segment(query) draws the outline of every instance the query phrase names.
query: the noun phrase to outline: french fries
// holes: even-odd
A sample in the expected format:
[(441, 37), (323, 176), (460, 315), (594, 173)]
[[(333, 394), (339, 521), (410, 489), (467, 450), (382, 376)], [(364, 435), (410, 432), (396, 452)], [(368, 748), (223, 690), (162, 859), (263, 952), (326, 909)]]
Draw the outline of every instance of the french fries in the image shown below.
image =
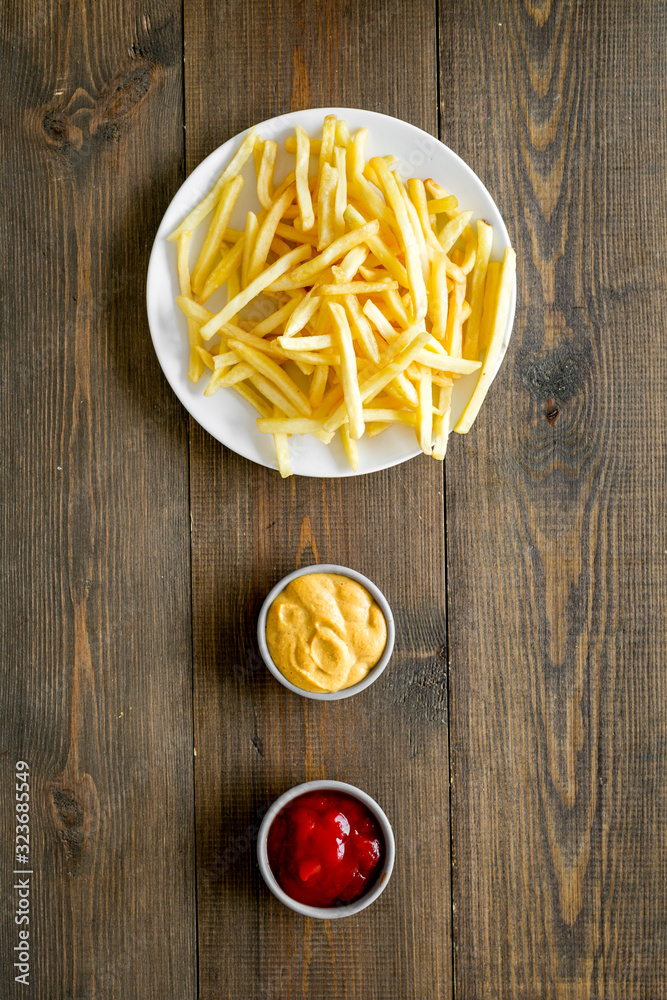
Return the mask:
[[(457, 199), (431, 179), (402, 181), (391, 155), (366, 159), (366, 128), (351, 136), (347, 124), (330, 114), (324, 121), (321, 137), (310, 137), (299, 125), (285, 143), (286, 152), (294, 156), (293, 167), (284, 178), (274, 178), (279, 144), (250, 131), (212, 189), (167, 239), (178, 241), (179, 306), (187, 319), (190, 348), (189, 379), (197, 381), (208, 371), (207, 397), (223, 389), (233, 389), (257, 410), (259, 431), (273, 436), (280, 475), (292, 475), (289, 438), (307, 433), (328, 444), (337, 434), (353, 471), (359, 468), (359, 438), (376, 436), (393, 425), (411, 428), (423, 453), (443, 461), (450, 432), (454, 379), (478, 372), (477, 386), (454, 430), (465, 434), (479, 411), (504, 345), (516, 266), (515, 252), (507, 247), (502, 264), (491, 259), (493, 228), (460, 208)], [(243, 185), (242, 168), (254, 156), (257, 199), (242, 231), (229, 227), (230, 218)], [(190, 268), (191, 234), (211, 216), (195, 267)], [(226, 287), (226, 304), (212, 308), (208, 301), (216, 302)], [(257, 303), (271, 304), (257, 320)]]

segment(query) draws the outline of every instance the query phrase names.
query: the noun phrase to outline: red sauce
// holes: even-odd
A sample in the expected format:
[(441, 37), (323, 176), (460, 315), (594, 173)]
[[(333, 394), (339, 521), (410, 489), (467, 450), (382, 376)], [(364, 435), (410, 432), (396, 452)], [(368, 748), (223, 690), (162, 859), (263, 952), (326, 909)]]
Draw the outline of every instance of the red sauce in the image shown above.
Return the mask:
[(372, 887), (381, 869), (385, 853), (383, 837), (378, 823), (371, 811), (359, 799), (336, 790), (324, 790), (304, 794), (294, 799), (279, 812), (269, 829), (267, 849), (270, 868), (281, 888), (294, 900), (314, 907), (332, 907), (348, 904), (356, 900)]

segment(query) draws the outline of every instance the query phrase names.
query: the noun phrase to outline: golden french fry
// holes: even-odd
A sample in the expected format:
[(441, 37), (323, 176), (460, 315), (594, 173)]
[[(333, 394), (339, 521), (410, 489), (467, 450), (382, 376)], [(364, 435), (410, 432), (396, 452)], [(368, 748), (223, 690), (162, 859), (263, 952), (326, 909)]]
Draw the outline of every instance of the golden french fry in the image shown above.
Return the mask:
[(265, 335), (272, 332), (285, 323), (288, 322), (292, 314), (304, 297), (302, 292), (296, 292), (293, 297), (283, 306), (258, 323), (253, 328), (253, 333), (257, 336), (263, 337)]
[(450, 252), (468, 224), (472, 216), (472, 211), (462, 212), (452, 218), (442, 229), (438, 235), (438, 239), (442, 249), (448, 255)]
[(318, 163), (318, 170), (314, 192), (314, 196), (318, 198), (325, 165), (331, 167), (333, 163), (333, 153), (335, 141), (336, 115), (327, 115), (324, 120), (322, 131), (322, 135)]
[(412, 320), (416, 323), (425, 317), (427, 309), (427, 297), (420, 257), (415, 235), (405, 202), (394, 177), (381, 157), (374, 157), (371, 161), (382, 184), (384, 192), (393, 210), (399, 229), (404, 250), (412, 305)]
[(184, 314), (188, 317), (193, 319), (200, 324), (206, 323), (211, 318), (213, 314), (198, 303), (184, 295), (176, 296), (176, 303)]
[(357, 443), (351, 436), (348, 424), (343, 424), (340, 429), (341, 436), (345, 454), (352, 469), (355, 473), (358, 468), (359, 461)]
[(324, 281), (332, 281), (334, 276), (329, 267), (315, 277), (307, 277), (305, 280), (295, 281), (291, 275), (286, 274), (279, 277), (268, 286), (266, 292), (270, 294), (281, 292), (293, 293), (315, 285), (320, 284)]
[(223, 379), (225, 372), (225, 369), (214, 370), (204, 390), (203, 396), (209, 397), (215, 394), (223, 385), (222, 379)]
[[(341, 274), (341, 282), (350, 281), (356, 274), (368, 254), (367, 248), (363, 245), (359, 245), (348, 252), (342, 260), (339, 266)], [(336, 265), (332, 265), (332, 272), (335, 266)]]
[(362, 127), (355, 135), (350, 148), (348, 159), (349, 178), (352, 182), (362, 176), (366, 161), (365, 156), (365, 149), (368, 133), (367, 127)]
[(347, 184), (346, 161), (346, 148), (337, 145), (334, 149), (334, 162), (337, 173), (337, 181), (334, 200), (334, 238), (340, 238), (345, 233), (345, 223), (344, 214), (347, 207)]
[(430, 368), (426, 366), (421, 366), (420, 370), (419, 393), (419, 402), (417, 414), (417, 436), (418, 442), (424, 454), (430, 455), (432, 451), (433, 419), (433, 398), (431, 374)]
[(362, 411), (363, 418), (366, 423), (399, 423), (414, 427), (416, 424), (416, 415), (414, 411), (409, 411), (400, 409), (376, 407), (364, 407)]
[(460, 269), (462, 274), (461, 265), (464, 259), (464, 250), (459, 246), (452, 248), (450, 255), (452, 263)]
[(317, 247), (318, 251), (323, 249), (331, 243), (334, 238), (334, 202), (338, 180), (338, 171), (328, 163), (324, 163), (319, 183), (317, 200), (318, 208), (317, 224), (318, 230), (318, 240)]
[(296, 185), (290, 185), (282, 194), (274, 199), (262, 222), (255, 239), (248, 271), (248, 281), (252, 283), (259, 275), (266, 262), (278, 224), (284, 213), (293, 200), (296, 194)]
[(215, 357), (211, 356), (213, 361), (213, 370), (218, 371), (221, 369), (228, 368), (240, 361), (238, 355), (232, 351), (226, 352), (216, 355)]
[(284, 358), (284, 353), (280, 347), (275, 341), (269, 341), (251, 332), (242, 329), (231, 323), (226, 325), (222, 328), (221, 335), (225, 338), (230, 338), (238, 340), (277, 359)]
[(457, 266), (449, 256), (445, 255), (445, 266), (448, 279), (449, 277), (454, 282), (462, 284), (466, 284), (466, 276), (458, 265)]
[(427, 205), (426, 193), (424, 184), (419, 178), (412, 178), (408, 180), (408, 189), (411, 200), (416, 209), (424, 237), (426, 242), (431, 249), (435, 251), (441, 249), (433, 228), (435, 217), (431, 217)]
[(485, 284), (479, 335), (479, 351), (485, 351), (492, 335), (497, 307), (498, 294), (502, 264), (495, 261), (488, 264)]
[(193, 231), (199, 224), (214, 208), (226, 183), (236, 177), (248, 158), (252, 155), (256, 132), (254, 125), (245, 137), (236, 153), (211, 190), (166, 239), (175, 242), (182, 231), (187, 230)]
[(401, 182), (398, 187), (404, 201), (410, 223), (414, 234), (418, 249), (420, 262), (422, 267), (422, 275), (425, 287), (429, 279), (430, 257), (433, 255), (428, 253), (426, 242), (417, 211), (404, 185)]
[(282, 258), (278, 259), (236, 296), (228, 302), (226, 306), (202, 327), (200, 331), (202, 337), (206, 340), (210, 339), (227, 322), (241, 309), (279, 277), (305, 258), (311, 255), (311, 246), (305, 245), (296, 248)]
[(445, 213), (450, 215), (457, 210), (458, 202), (454, 196), (447, 196), (440, 198), (431, 200), (427, 202), (426, 207), (428, 214), (435, 215)]
[[(283, 432), (278, 432), (273, 434), (274, 440), (274, 444), (279, 471), (282, 478), (287, 478), (292, 475), (292, 471), (288, 440), (287, 434)], [(278, 407), (274, 407), (274, 412), (276, 415), (279, 411)]]
[(323, 423), (321, 419), (301, 417), (296, 417), (274, 416), (273, 417), (258, 419), (257, 422), (258, 429), (263, 433), (269, 433), (296, 434), (300, 435), (307, 434), (311, 434), (323, 431)]
[(347, 147), (351, 144), (351, 135), (346, 121), (342, 119), (337, 119), (336, 123), (335, 140), (338, 146)]
[(397, 243), (397, 235), (400, 239), (400, 230), (396, 220), (391, 211), (375, 187), (362, 175), (353, 179), (348, 178), (348, 200), (356, 202), (370, 217), (378, 220), (381, 224), (381, 229), (390, 242)]
[[(367, 162), (364, 167), (363, 176), (371, 183), (380, 189), (381, 185), (374, 168), (370, 162)], [(382, 158), (390, 169), (397, 161), (397, 158), (392, 155), (387, 155)]]
[(470, 281), (469, 301), (471, 311), (463, 331), (463, 357), (475, 360), (479, 359), (480, 349), (479, 337), (484, 295), (484, 289), (491, 250), (493, 232), (492, 227), (482, 220), (477, 221), (477, 254)]
[(430, 287), (430, 312), (432, 323), (432, 334), (437, 340), (444, 341), (446, 336), (449, 304), (446, 279), (447, 275), (445, 254), (440, 250), (434, 252), (431, 266)]
[(283, 352), (285, 357), (296, 362), (304, 374), (312, 374), (314, 366), (331, 366), (340, 364), (340, 356), (336, 354), (324, 354), (308, 351), (295, 351), (283, 348)]
[(280, 346), (290, 351), (315, 351), (325, 349), (330, 349), (332, 346), (332, 336), (328, 335), (305, 336), (297, 337), (279, 336), (276, 341)]
[(440, 412), (434, 417), (434, 440), (432, 453), (432, 457), (437, 460), (443, 461), (445, 457), (450, 427), (452, 386), (451, 384), (440, 389), (440, 403), (439, 408)]
[(303, 232), (311, 230), (315, 223), (308, 177), (310, 154), (310, 140), (307, 134), (298, 124), (295, 128), (296, 140), (296, 158), (295, 171), (297, 199)]
[(372, 438), (376, 437), (391, 426), (389, 423), (368, 423), (366, 426), (366, 436)]
[(404, 330), (411, 325), (409, 320), (402, 300), (397, 290), (391, 289), (383, 293), (383, 298), (389, 315), (393, 317)]
[(335, 240), (321, 253), (311, 260), (292, 271), (291, 277), (295, 282), (305, 281), (312, 278), (357, 245), (366, 242), (367, 238), (377, 234), (379, 230), (379, 223), (375, 220)]
[[(341, 365), (340, 372), (343, 388), (344, 404), (349, 425), (350, 436), (354, 439), (360, 438), (364, 432), (364, 424), (362, 414), (362, 402), (360, 394), (356, 360), (351, 332), (345, 311), (342, 306), (336, 303), (330, 303), (328, 307), (334, 324), (335, 332), (334, 337), (341, 356)], [(333, 430), (337, 428), (324, 426), (326, 430)]]
[[(355, 294), (351, 293), (344, 293), (341, 300), (347, 312), (351, 326), (355, 334), (356, 339), (369, 359), (377, 364), (380, 358), (379, 350), (369, 322), (363, 312)], [(338, 286), (342, 289), (350, 287), (350, 283)]]
[(371, 282), (355, 281), (338, 284), (326, 284), (318, 285), (315, 289), (315, 294), (323, 296), (351, 295), (366, 294), (378, 294), (385, 291), (398, 288), (398, 283), (392, 279), (385, 279), (378, 282)]
[(258, 179), (264, 147), (265, 143), (261, 135), (257, 133), (253, 147), (253, 156), (256, 178)]
[[(240, 273), (238, 270), (230, 274), (226, 284), (227, 306), (240, 294)], [(232, 313), (229, 317), (229, 322), (232, 323), (237, 319), (236, 310), (231, 310)]]
[[(282, 412), (291, 417), (295, 417), (299, 415), (298, 411), (293, 405), (268, 378), (256, 371), (252, 371), (246, 376), (249, 382), (268, 400)], [(244, 363), (244, 367), (252, 368), (253, 367)]]
[(289, 375), (274, 361), (262, 352), (238, 340), (228, 340), (228, 346), (259, 373), (275, 385), (301, 415), (308, 416), (313, 412), (306, 396)]
[(215, 373), (219, 385), (227, 387), (251, 377), (252, 377), (255, 371), (252, 366), (244, 362), (240, 362), (227, 371), (219, 371)]
[(414, 386), (403, 372), (388, 384), (386, 388), (388, 392), (394, 392), (396, 396), (410, 407), (416, 409), (418, 405), (418, 393)]
[(285, 338), (293, 337), (303, 329), (312, 318), (320, 307), (320, 300), (313, 295), (314, 289), (311, 289), (300, 302), (294, 310), (285, 326), (284, 335)]
[(299, 229), (281, 221), (276, 228), (276, 235), (290, 242), (300, 244), (307, 243), (313, 247), (317, 246), (318, 239), (316, 233), (306, 233)]
[(241, 276), (240, 285), (241, 289), (246, 288), (249, 282), (249, 273), (250, 263), (258, 231), (258, 223), (257, 216), (252, 212), (248, 212), (246, 218), (246, 225), (244, 246), (241, 269)]
[(322, 403), (326, 389), (329, 373), (329, 366), (319, 366), (315, 368), (310, 384), (309, 401), (313, 410), (316, 411)]
[(501, 271), (492, 332), (483, 363), (474, 392), (454, 429), (458, 433), (467, 433), (475, 419), (488, 390), (495, 372), (505, 339), (516, 270), (516, 255), (514, 250), (508, 247), (505, 251)]
[[(285, 141), (285, 148), (287, 153), (295, 154), (297, 151), (297, 140), (295, 136), (288, 136)], [(319, 156), (321, 147), (321, 139), (315, 138), (309, 139), (310, 147), (310, 156)]]
[(212, 268), (214, 259), (223, 240), (226, 227), (243, 184), (243, 179), (240, 175), (230, 181), (222, 190), (209, 230), (192, 274), (192, 286), (195, 294), (199, 295)]
[[(431, 178), (429, 178), (424, 183), (426, 188), (433, 199), (442, 199), (450, 197), (445, 189), (438, 184)], [(452, 207), (456, 209), (458, 202)]]
[(444, 339), (444, 347), (452, 357), (462, 357), (462, 308), (466, 290), (466, 286), (461, 283), (455, 283), (449, 303), (446, 329)]
[(178, 236), (177, 263), (177, 269), (181, 296), (190, 299), (192, 296), (190, 271), (189, 268), (189, 255), (193, 232), (185, 230)]
[(367, 299), (363, 307), (363, 311), (366, 316), (376, 328), (386, 341), (390, 342), (397, 338), (398, 334), (385, 315), (371, 299)]
[(263, 207), (268, 210), (270, 208), (273, 197), (272, 191), (273, 185), (273, 174), (278, 147), (278, 144), (273, 140), (266, 140), (263, 144), (261, 159), (257, 176), (257, 194), (260, 202)]
[[(385, 267), (391, 276), (403, 287), (408, 287), (408, 279), (406, 270), (398, 260), (393, 252), (388, 248), (379, 235), (370, 235), (364, 242), (372, 252)], [(358, 229), (368, 224), (363, 215), (353, 206), (348, 204), (344, 214), (345, 220), (352, 229)]]
[(477, 252), (477, 237), (472, 227), (467, 225), (462, 234), (465, 246), (462, 260), (460, 266), (462, 272), (467, 275), (470, 273), (474, 266)]
[(215, 361), (217, 360), (204, 348), (198, 345), (194, 349), (198, 354), (204, 365), (213, 371), (216, 367)]
[(243, 233), (236, 244), (230, 248), (230, 249), (216, 266), (207, 279), (206, 283), (199, 297), (201, 301), (205, 301), (219, 288), (226, 283), (229, 277), (241, 266), (243, 258), (246, 237)]
[(273, 408), (263, 396), (251, 385), (246, 381), (241, 381), (233, 384), (231, 387), (251, 404), (263, 417), (270, 416), (273, 412)]
[[(361, 397), (362, 403), (376, 395), (398, 375), (402, 373), (412, 362), (425, 344), (430, 334), (425, 332), (418, 335), (408, 347), (388, 365), (364, 380), (364, 382), (359, 384), (359, 393)], [(324, 426), (326, 430), (336, 430), (344, 423), (347, 417), (347, 412), (344, 404), (340, 404), (326, 421)]]
[(449, 373), (460, 375), (470, 374), (481, 367), (481, 362), (463, 359), (459, 357), (453, 357), (446, 354), (444, 355), (423, 349), (418, 355), (416, 359), (419, 364), (428, 366), (432, 369)]
[[(189, 254), (192, 234), (189, 230), (185, 230), (178, 236), (177, 266), (181, 296), (189, 300), (192, 294), (189, 267)], [(199, 352), (202, 343), (199, 333), (199, 325), (192, 317), (187, 316), (188, 337), (190, 346), (190, 356), (188, 370), (188, 379), (193, 382), (198, 382), (203, 373), (205, 364)]]

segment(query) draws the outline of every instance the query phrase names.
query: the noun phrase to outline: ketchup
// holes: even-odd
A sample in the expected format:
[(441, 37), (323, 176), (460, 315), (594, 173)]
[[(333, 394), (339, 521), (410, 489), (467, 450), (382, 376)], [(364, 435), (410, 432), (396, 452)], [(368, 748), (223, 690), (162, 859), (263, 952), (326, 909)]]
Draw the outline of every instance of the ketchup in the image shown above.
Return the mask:
[(269, 830), (267, 847), (269, 866), (279, 885), (295, 901), (315, 907), (332, 907), (348, 904), (356, 900), (372, 887), (381, 869), (385, 852), (384, 842), (378, 822), (372, 813), (359, 799), (336, 790), (324, 790), (305, 793), (292, 800), (278, 813)]

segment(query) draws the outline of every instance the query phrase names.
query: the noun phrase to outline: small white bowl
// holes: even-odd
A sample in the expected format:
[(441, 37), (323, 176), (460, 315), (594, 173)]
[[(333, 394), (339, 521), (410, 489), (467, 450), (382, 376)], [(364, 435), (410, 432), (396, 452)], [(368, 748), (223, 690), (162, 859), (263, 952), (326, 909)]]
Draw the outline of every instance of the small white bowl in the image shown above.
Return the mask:
[[(362, 691), (376, 681), (387, 665), (392, 655), (395, 637), (394, 621), (391, 609), (384, 595), (374, 583), (362, 574), (347, 567), (331, 564), (316, 564), (293, 571), (283, 578), (271, 589), (264, 602), (259, 613), (257, 630), (259, 649), (264, 663), (277, 680), (291, 691), (304, 697), (316, 700), (331, 701), (350, 697)], [(347, 576), (366, 588), (379, 606), (385, 618), (387, 629), (387, 638), (385, 648), (378, 662), (361, 681), (349, 687), (333, 692), (314, 692), (303, 689), (287, 680), (272, 659), (266, 639), (266, 620), (269, 608), (278, 595), (283, 591), (288, 584), (298, 577), (312, 573), (333, 574)]]
[[(392, 828), (384, 812), (373, 798), (358, 788), (345, 782), (330, 780), (315, 780), (297, 785), (286, 792), (275, 801), (264, 816), (259, 830), (257, 842), (257, 856), (261, 873), (266, 884), (273, 894), (287, 907), (300, 914), (319, 919), (335, 919), (355, 914), (364, 909), (377, 899), (384, 890), (392, 873), (395, 859), (395, 843)], [(294, 900), (280, 887), (269, 866), (267, 846), (269, 830), (278, 813), (292, 800), (306, 793), (321, 790), (334, 790), (345, 793), (361, 801), (371, 812), (379, 824), (384, 839), (385, 851), (383, 868), (370, 890), (351, 904), (327, 908), (309, 906)]]

